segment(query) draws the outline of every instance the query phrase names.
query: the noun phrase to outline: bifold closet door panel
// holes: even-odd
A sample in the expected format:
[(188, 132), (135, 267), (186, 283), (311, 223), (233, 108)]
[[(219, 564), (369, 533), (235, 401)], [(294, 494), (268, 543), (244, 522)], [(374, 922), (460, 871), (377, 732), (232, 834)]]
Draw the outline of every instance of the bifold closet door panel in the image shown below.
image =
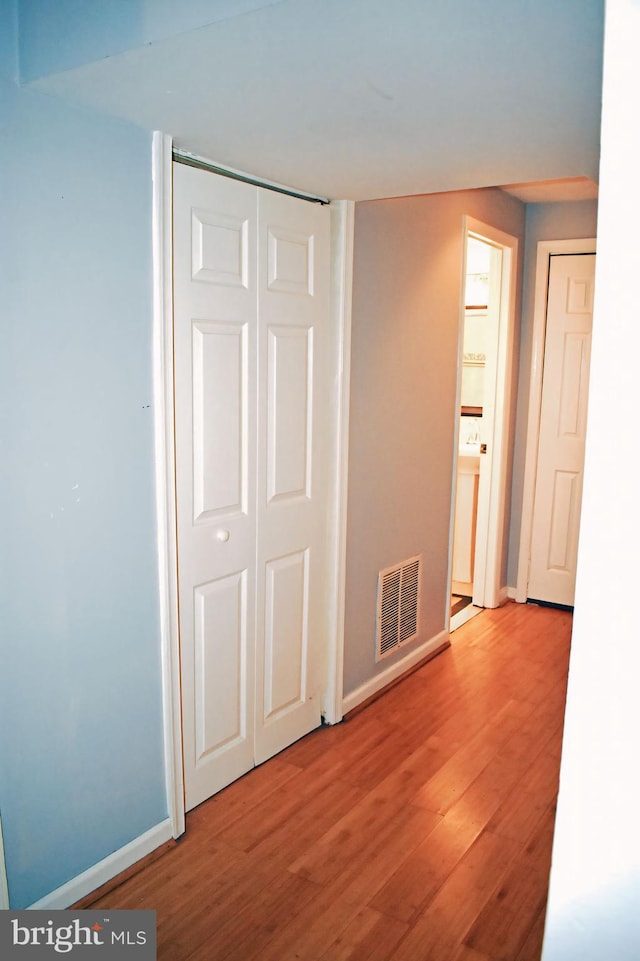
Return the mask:
[(327, 573), (328, 554), (327, 509), (331, 431), (330, 310), (330, 217), (329, 208), (261, 189), (258, 196), (259, 250), (258, 320), (259, 324), (258, 505), (256, 747), (256, 760), (261, 762), (320, 725), (323, 657), (328, 632)]
[(188, 810), (320, 724), (328, 611), (327, 595), (329, 538), (326, 530), (332, 431), (330, 293), (330, 216), (328, 208), (180, 164), (174, 164), (174, 325), (179, 596), (185, 784)]
[(257, 188), (178, 163), (174, 165), (174, 332), (177, 517), (183, 732), (186, 804), (187, 811), (250, 769), (254, 763), (256, 497), (257, 271)]

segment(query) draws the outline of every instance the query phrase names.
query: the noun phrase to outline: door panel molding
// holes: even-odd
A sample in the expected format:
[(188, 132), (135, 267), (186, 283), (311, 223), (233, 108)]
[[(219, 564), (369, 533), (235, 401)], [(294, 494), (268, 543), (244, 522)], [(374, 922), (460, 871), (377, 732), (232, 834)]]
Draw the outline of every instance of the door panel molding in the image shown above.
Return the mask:
[(539, 241), (537, 247), (536, 269), (534, 299), (534, 315), (529, 397), (520, 539), (515, 600), (521, 604), (527, 601), (531, 545), (533, 530), (533, 517), (542, 395), (542, 385), (550, 263), (551, 255), (563, 255), (596, 253), (596, 238)]

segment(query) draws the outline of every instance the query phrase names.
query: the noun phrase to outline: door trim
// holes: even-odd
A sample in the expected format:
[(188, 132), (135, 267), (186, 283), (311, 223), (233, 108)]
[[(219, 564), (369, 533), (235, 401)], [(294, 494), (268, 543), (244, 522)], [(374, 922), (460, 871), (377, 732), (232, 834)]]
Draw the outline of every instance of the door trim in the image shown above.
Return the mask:
[(152, 163), (153, 201), (153, 381), (157, 541), (158, 551), (159, 604), (162, 672), (165, 781), (168, 814), (174, 839), (185, 832), (185, 817), (179, 648), (174, 423), (173, 344), (172, 173), (172, 137), (157, 131), (153, 134)]
[(542, 386), (550, 260), (551, 255), (564, 255), (596, 253), (596, 238), (539, 241), (537, 245), (530, 381), (521, 521), (515, 600), (519, 603), (525, 603), (527, 599), (536, 479), (542, 393)]
[(329, 724), (339, 723), (344, 716), (343, 697), (344, 637), (346, 591), (346, 555), (349, 418), (353, 260), (355, 217), (355, 201), (344, 200), (331, 202), (331, 310), (337, 330), (336, 338), (338, 382), (336, 386), (334, 421), (337, 427), (332, 458), (334, 471), (331, 495), (331, 542), (329, 554), (332, 559), (332, 571), (329, 592), (332, 607), (330, 614), (331, 633), (328, 639), (326, 655), (326, 688), (322, 701), (322, 719)]
[[(519, 243), (518, 238), (465, 214), (463, 220), (462, 241), (464, 246), (460, 301), (458, 376), (449, 547), (449, 562), (446, 625), (450, 627), (450, 600), (453, 558), (453, 537), (458, 455), (458, 434), (465, 313), (464, 300), (467, 236), (472, 234), (503, 250), (497, 360), (496, 365), (496, 393), (502, 400), (495, 404), (493, 434), (489, 440), (492, 450), (490, 485), (487, 512), (486, 536), (479, 552), (476, 546), (474, 586), (474, 598), (483, 597), (483, 607), (496, 608), (507, 598), (506, 585), (500, 583), (505, 539), (505, 517), (507, 502), (508, 437), (510, 418)], [(476, 588), (475, 578), (482, 582), (480, 590)]]
[[(156, 130), (153, 135), (152, 167), (153, 177), (153, 359), (156, 510), (163, 703), (163, 726), (167, 806), (173, 837), (179, 837), (185, 831), (185, 810), (181, 705), (176, 512), (173, 346), (172, 137)], [(333, 478), (329, 518), (331, 623), (325, 654), (325, 685), (321, 698), (323, 718), (329, 724), (338, 723), (343, 717), (343, 687), (346, 527), (351, 321), (351, 300), (353, 269), (354, 201), (331, 201), (331, 318), (337, 329), (338, 372), (333, 401), (336, 431), (333, 453)]]

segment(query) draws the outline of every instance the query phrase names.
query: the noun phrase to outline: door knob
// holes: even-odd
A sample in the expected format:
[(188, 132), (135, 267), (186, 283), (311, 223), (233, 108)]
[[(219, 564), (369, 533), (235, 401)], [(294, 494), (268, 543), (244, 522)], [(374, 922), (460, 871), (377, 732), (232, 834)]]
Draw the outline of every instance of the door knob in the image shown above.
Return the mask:
[(222, 543), (226, 543), (230, 538), (230, 534), (229, 530), (225, 529), (218, 529), (215, 534), (215, 538), (218, 542)]

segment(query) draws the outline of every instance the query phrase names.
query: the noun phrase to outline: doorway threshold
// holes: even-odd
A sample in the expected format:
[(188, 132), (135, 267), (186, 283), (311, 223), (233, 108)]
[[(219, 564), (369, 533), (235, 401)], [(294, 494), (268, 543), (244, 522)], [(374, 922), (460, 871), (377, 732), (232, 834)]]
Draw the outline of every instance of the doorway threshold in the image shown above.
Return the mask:
[(457, 629), (477, 615), (485, 609), (470, 604), (450, 618), (449, 633), (453, 633)]

